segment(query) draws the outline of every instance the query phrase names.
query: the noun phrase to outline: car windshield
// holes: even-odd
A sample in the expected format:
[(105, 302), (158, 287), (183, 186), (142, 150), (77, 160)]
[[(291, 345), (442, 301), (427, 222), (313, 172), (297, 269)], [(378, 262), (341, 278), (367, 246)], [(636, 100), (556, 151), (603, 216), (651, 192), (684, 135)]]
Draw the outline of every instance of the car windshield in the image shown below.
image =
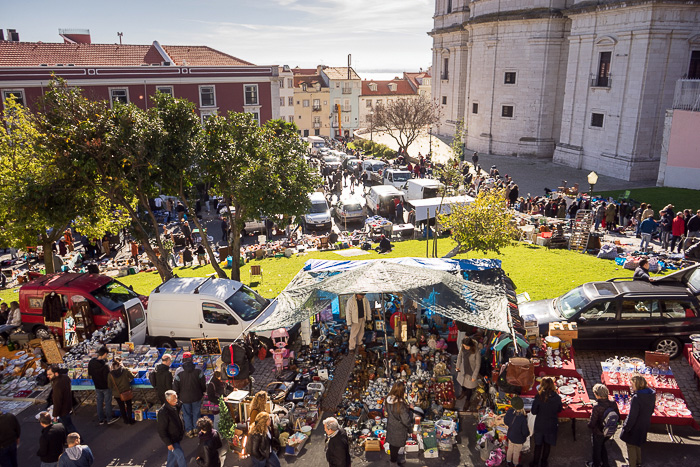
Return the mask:
[(310, 213), (314, 214), (319, 213), (324, 213), (329, 210), (328, 209), (327, 205), (324, 203), (312, 203), (310, 211)]
[(393, 180), (399, 182), (405, 182), (409, 180), (410, 178), (410, 173), (406, 172), (398, 172), (393, 174)]
[(347, 212), (362, 211), (362, 208), (360, 204), (358, 203), (356, 204), (345, 204), (344, 206), (344, 210)]
[(372, 164), (371, 170), (375, 172), (377, 172), (384, 169), (385, 165), (384, 163), (374, 163), (376, 164)]
[(243, 284), (242, 287), (226, 300), (226, 304), (244, 321), (250, 321), (256, 318), (262, 311), (266, 309), (270, 302), (270, 300), (263, 298), (254, 291)]
[(339, 161), (339, 159), (337, 157), (333, 156), (325, 156), (324, 158), (324, 162), (329, 163), (338, 163)]
[(556, 306), (561, 315), (568, 319), (572, 317), (588, 304), (591, 302), (585, 295), (582, 287), (577, 287), (556, 300)]
[(116, 280), (113, 280), (92, 292), (93, 297), (98, 301), (106, 308), (110, 310), (115, 310), (128, 301), (134, 298), (138, 298), (137, 294)]

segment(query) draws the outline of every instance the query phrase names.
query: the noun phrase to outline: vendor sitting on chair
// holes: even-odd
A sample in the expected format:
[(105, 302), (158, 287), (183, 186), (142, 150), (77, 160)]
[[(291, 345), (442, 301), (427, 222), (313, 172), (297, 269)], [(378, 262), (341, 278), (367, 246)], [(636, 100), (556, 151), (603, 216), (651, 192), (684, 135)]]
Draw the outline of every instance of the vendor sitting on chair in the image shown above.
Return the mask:
[(21, 326), (21, 316), (20, 309), (19, 305), (17, 301), (12, 301), (10, 304), (10, 309), (8, 313), (7, 318), (6, 324), (0, 325), (0, 334), (8, 334)]
[(389, 252), (392, 250), (392, 246), (388, 238), (387, 239), (385, 235), (382, 235), (380, 240), (379, 245), (375, 250), (380, 254)]

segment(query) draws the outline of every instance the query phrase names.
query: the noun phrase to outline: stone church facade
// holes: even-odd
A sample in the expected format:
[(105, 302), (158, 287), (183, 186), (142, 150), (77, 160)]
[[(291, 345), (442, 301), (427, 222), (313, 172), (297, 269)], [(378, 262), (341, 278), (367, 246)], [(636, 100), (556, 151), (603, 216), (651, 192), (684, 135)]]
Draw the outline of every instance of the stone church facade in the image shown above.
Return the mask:
[(441, 120), (433, 130), (438, 134), (452, 136), (458, 121), (463, 118), (467, 129), (466, 146), (471, 150), (496, 154), (552, 159), (558, 163), (628, 180), (652, 180), (657, 178), (663, 135), (665, 110), (671, 108), (677, 79), (690, 77), (699, 68), (693, 62), (700, 59), (700, 1), (651, 0), (605, 1), (555, 0), (437, 0), (433, 31), (433, 98), (441, 105)]

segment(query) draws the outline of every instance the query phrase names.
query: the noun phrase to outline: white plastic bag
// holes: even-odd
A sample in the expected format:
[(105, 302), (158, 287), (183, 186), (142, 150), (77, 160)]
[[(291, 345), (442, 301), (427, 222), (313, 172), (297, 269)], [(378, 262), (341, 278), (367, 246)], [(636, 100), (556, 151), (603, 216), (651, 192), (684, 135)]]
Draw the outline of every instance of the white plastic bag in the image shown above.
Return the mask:
[(534, 425), (536, 416), (528, 412), (527, 417), (527, 422), (530, 435), (523, 444), (522, 452), (530, 452), (531, 443), (530, 441), (534, 432)]

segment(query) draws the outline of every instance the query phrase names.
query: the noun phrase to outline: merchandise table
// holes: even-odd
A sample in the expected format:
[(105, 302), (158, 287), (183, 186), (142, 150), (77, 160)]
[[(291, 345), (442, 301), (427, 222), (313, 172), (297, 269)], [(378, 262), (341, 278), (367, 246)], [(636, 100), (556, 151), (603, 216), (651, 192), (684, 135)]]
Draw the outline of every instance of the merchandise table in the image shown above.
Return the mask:
[(697, 384), (698, 390), (700, 390), (700, 363), (693, 353), (692, 344), (686, 344), (684, 348), (684, 355), (688, 361), (690, 366), (694, 373), (694, 378)]
[[(647, 375), (643, 375), (647, 381), (648, 386), (658, 392), (670, 393), (678, 396), (682, 396), (682, 393), (676, 382), (674, 377), (671, 375)], [(605, 371), (601, 374), (601, 382), (611, 391), (629, 391), (630, 386), (628, 382), (628, 377), (626, 378), (621, 375), (620, 379), (615, 379), (612, 373)]]
[[(78, 405), (76, 408), (80, 406), (95, 396), (95, 385), (71, 385), (71, 389), (73, 393), (78, 401)], [(149, 384), (136, 384), (131, 386), (132, 391), (134, 391), (134, 398), (148, 399), (149, 397), (155, 397), (154, 388)]]
[(553, 366), (548, 366), (545, 351), (540, 351), (535, 358), (539, 358), (540, 364), (535, 367), (535, 374), (538, 376), (563, 376), (581, 379), (582, 377), (576, 368), (575, 361), (575, 353), (573, 348), (569, 348), (570, 358), (565, 358), (561, 360), (561, 367)]

